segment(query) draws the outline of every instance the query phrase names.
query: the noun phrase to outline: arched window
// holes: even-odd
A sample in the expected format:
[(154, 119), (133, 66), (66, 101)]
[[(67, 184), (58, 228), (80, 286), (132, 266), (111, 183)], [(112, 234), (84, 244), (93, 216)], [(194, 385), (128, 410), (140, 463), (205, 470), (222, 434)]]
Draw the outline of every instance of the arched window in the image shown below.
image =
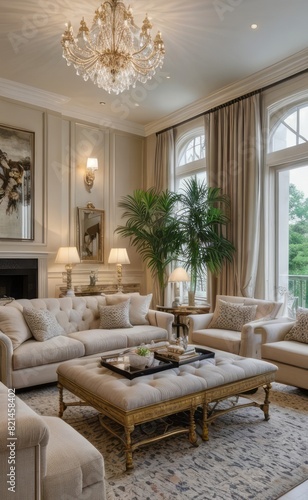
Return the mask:
[(175, 181), (175, 187), (176, 191), (182, 187), (184, 180), (196, 175), (198, 179), (206, 180), (205, 157), (205, 141), (204, 128), (199, 127), (187, 131), (180, 135), (176, 142), (176, 158)]
[(290, 109), (280, 118), (271, 132), (270, 139), (270, 151), (272, 152), (299, 145), (300, 144), (308, 142), (308, 104), (301, 104)]
[[(179, 130), (178, 131), (176, 143), (175, 170), (175, 191), (181, 190), (184, 186), (184, 181), (194, 176), (196, 176), (199, 181), (206, 181), (205, 137), (204, 128), (205, 127), (196, 125), (190, 128), (185, 127)], [(195, 299), (198, 303), (205, 303), (207, 298), (207, 276), (205, 276), (197, 282), (197, 287)], [(184, 302), (187, 303), (188, 301), (187, 293), (188, 289), (186, 289), (186, 294), (184, 290)]]

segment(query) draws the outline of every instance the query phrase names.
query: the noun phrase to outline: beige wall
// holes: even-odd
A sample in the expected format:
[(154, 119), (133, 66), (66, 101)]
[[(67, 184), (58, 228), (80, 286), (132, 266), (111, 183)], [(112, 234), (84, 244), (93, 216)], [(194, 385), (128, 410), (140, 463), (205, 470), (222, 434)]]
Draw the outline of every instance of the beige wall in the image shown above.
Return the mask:
[[(132, 193), (135, 189), (145, 187), (145, 139), (139, 136), (70, 119), (58, 113), (45, 110), (0, 98), (0, 111), (2, 124), (35, 132), (34, 212), (35, 230), (34, 241), (6, 241), (0, 238), (0, 258), (6, 258), (9, 252), (13, 252), (16, 258), (39, 253), (47, 260), (46, 272), (48, 276), (41, 280), (40, 295), (56, 296), (62, 283), (62, 272), (65, 267), (54, 263), (58, 246), (77, 245), (77, 207), (85, 207), (89, 201), (98, 209), (105, 211), (104, 246), (104, 263), (81, 263), (73, 269), (73, 284), (89, 284), (89, 271), (96, 269), (99, 274), (99, 282), (116, 282), (115, 266), (107, 264), (110, 248), (114, 246), (122, 246), (127, 248), (131, 264), (123, 268), (123, 281), (141, 283), (141, 291), (145, 292), (147, 288), (143, 264), (133, 248), (129, 247), (128, 240), (121, 240), (114, 232), (117, 225), (122, 223), (120, 210), (117, 205), (121, 197)], [(84, 182), (84, 172), (86, 160), (90, 156), (98, 157), (99, 167), (91, 193), (87, 192)]]

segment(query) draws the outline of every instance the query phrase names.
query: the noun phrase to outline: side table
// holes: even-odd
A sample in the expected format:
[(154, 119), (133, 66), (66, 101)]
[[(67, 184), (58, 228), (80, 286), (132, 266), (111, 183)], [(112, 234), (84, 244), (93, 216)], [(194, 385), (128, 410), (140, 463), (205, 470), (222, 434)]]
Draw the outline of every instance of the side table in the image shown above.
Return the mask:
[(210, 309), (210, 305), (202, 306), (196, 306), (182, 305), (175, 308), (173, 307), (163, 306), (157, 305), (156, 308), (158, 311), (162, 311), (170, 313), (174, 315), (175, 319), (173, 324), (176, 328), (176, 335), (179, 339), (181, 327), (187, 336), (188, 329), (187, 324), (181, 321), (181, 317), (185, 317), (192, 314), (202, 314), (209, 313)]

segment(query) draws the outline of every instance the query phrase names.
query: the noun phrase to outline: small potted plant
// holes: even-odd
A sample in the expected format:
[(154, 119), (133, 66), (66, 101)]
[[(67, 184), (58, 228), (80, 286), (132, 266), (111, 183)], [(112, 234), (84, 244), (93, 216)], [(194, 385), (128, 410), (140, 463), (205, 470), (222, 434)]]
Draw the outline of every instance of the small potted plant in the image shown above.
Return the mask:
[(131, 367), (141, 369), (143, 369), (151, 366), (153, 362), (154, 356), (153, 352), (150, 351), (150, 349), (144, 346), (139, 346), (135, 351), (135, 352), (129, 354), (129, 358)]

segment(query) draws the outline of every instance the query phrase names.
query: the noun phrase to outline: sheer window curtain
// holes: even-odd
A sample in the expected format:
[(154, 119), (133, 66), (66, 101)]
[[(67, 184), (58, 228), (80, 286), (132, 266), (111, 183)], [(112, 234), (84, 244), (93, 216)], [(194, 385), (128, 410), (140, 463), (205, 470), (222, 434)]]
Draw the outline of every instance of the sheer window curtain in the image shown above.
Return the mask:
[(260, 243), (260, 193), (261, 171), (261, 111), (260, 94), (255, 94), (223, 107), (205, 115), (206, 147), (206, 154), (209, 185), (215, 187), (220, 187), (223, 193), (228, 195), (231, 200), (230, 215), (231, 220), (226, 230), (226, 237), (232, 241), (236, 249), (233, 262), (225, 264), (221, 273), (216, 277), (211, 276), (209, 295), (209, 301), (214, 307), (216, 294), (238, 295), (248, 297), (253, 297), (255, 292)]
[[(158, 134), (156, 138), (155, 163), (154, 166), (154, 187), (159, 191), (170, 189), (174, 189), (175, 150), (174, 128)], [(170, 283), (165, 287), (164, 301), (164, 305), (171, 304), (172, 300)], [(158, 304), (159, 296), (159, 291), (156, 279), (153, 285), (153, 305)]]

